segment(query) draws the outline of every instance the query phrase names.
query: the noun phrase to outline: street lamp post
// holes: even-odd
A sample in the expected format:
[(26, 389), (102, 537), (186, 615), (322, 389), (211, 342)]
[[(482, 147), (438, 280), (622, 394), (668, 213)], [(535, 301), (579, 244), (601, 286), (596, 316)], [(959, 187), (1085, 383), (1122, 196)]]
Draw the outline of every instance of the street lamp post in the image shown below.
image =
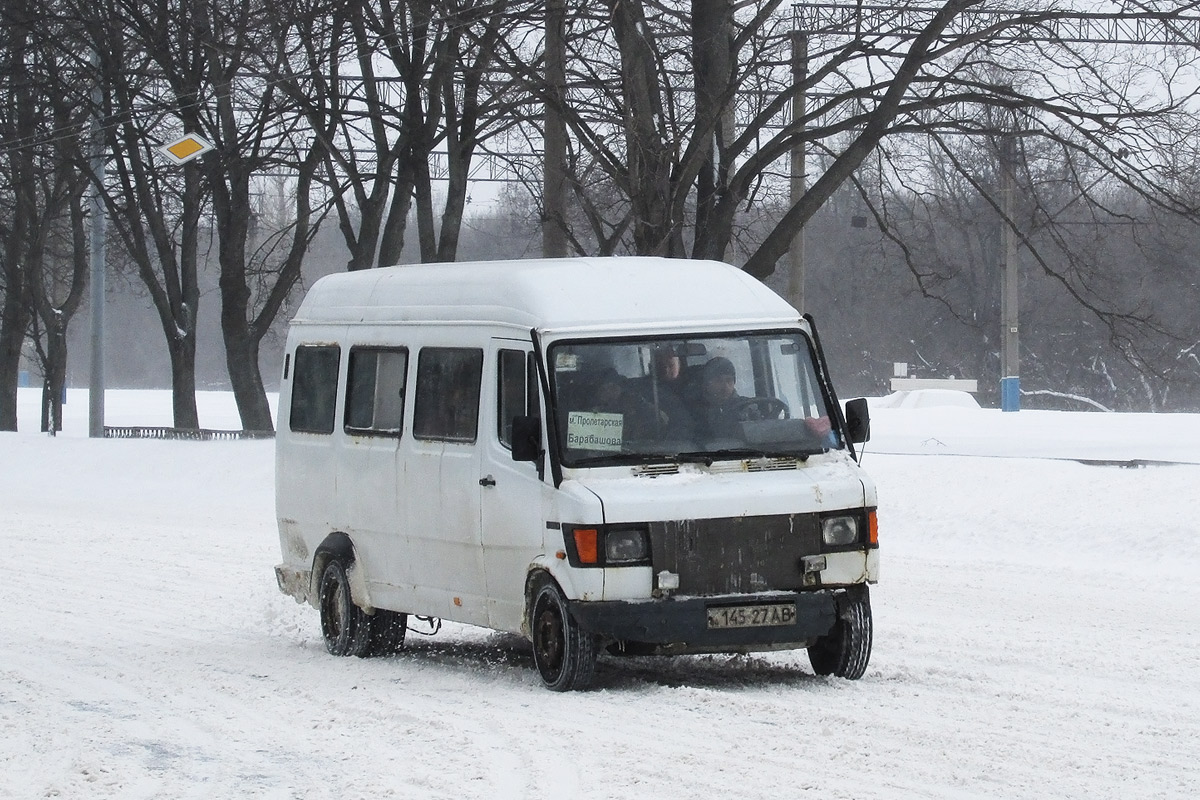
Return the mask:
[[(98, 78), (91, 96), (94, 112), (91, 140), (91, 169), (93, 176), (93, 187), (90, 203), (89, 263), (90, 277), (91, 369), (89, 387), (89, 438), (104, 438), (104, 401), (105, 387), (104, 364), (105, 238), (107, 218), (102, 189), (105, 176), (104, 135), (101, 119), (103, 96)], [(101, 65), (98, 51), (94, 57), (97, 68)]]

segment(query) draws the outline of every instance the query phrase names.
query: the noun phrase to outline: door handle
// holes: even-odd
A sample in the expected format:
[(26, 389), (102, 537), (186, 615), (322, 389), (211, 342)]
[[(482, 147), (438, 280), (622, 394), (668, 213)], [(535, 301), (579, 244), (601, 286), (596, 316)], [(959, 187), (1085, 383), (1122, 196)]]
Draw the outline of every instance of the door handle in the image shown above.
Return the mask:
[(484, 487), (491, 487), (496, 485), (496, 481), (493, 476), (489, 474), (479, 480), (479, 484)]

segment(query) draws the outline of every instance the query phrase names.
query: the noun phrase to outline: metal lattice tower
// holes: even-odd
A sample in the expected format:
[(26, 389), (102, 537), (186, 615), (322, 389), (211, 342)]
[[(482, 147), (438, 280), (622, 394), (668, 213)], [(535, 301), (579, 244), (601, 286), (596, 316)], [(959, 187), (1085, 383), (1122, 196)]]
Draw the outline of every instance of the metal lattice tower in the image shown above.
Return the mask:
[[(1200, 15), (1184, 13), (1200, 5), (1192, 2), (1187, 7), (1164, 12), (1100, 13), (1049, 10), (1031, 12), (990, 9), (966, 9), (947, 24), (939, 39), (947, 42), (971, 37), (999, 44), (1019, 46), (1025, 44), (1160, 46), (1200, 47)], [(904, 41), (915, 38), (933, 19), (941, 8), (900, 3), (866, 5), (845, 3), (797, 3), (793, 5), (794, 25), (793, 54), (796, 76), (806, 76), (810, 39), (817, 37)], [(1019, 359), (1018, 234), (1013, 223), (1015, 131), (1003, 131), (1000, 154), (1002, 236), (1001, 261), (1001, 386), (1002, 410), (1019, 411)], [(803, 229), (799, 229), (789, 251), (791, 272), (789, 282), (793, 303), (802, 308), (804, 276)], [(802, 140), (792, 151), (792, 202), (796, 203), (805, 191), (805, 154)], [(793, 106), (793, 119), (802, 119), (806, 101), (801, 93)]]

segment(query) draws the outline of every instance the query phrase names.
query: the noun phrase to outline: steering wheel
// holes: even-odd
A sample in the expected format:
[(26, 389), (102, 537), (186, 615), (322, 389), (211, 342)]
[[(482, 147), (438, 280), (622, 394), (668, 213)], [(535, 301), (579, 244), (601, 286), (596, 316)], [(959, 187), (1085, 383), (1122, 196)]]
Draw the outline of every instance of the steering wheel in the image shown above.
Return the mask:
[(745, 397), (737, 400), (732, 407), (732, 413), (735, 418), (741, 421), (779, 419), (790, 419), (790, 409), (785, 402), (775, 397)]

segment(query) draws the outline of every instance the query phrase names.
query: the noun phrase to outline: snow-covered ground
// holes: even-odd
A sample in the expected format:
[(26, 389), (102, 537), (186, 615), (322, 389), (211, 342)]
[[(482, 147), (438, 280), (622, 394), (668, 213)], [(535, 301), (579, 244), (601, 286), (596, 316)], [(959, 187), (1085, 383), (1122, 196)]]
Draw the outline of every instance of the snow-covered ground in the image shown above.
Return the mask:
[[(335, 659), (324, 652), (315, 611), (278, 593), (272, 570), (279, 555), (272, 508), (271, 441), (178, 442), (86, 439), (86, 394), (71, 393), (66, 432), (55, 439), (37, 433), (37, 393), (22, 392), (21, 433), (0, 436), (0, 797), (27, 798), (665, 798), (1194, 798), (1200, 795), (1200, 527), (1200, 464), (1125, 468), (1051, 459), (1200, 462), (1200, 415), (1012, 414), (946, 405), (873, 403), (874, 437), (864, 462), (879, 484), (883, 575), (873, 594), (877, 638), (871, 665), (860, 682), (813, 677), (804, 652), (743, 657), (601, 660), (595, 691), (559, 695), (542, 689), (525, 642), (449, 623), (435, 638), (411, 635), (406, 653), (387, 659)], [(109, 392), (108, 424), (170, 424), (166, 393)], [(201, 396), (203, 427), (238, 428), (230, 396)]]

